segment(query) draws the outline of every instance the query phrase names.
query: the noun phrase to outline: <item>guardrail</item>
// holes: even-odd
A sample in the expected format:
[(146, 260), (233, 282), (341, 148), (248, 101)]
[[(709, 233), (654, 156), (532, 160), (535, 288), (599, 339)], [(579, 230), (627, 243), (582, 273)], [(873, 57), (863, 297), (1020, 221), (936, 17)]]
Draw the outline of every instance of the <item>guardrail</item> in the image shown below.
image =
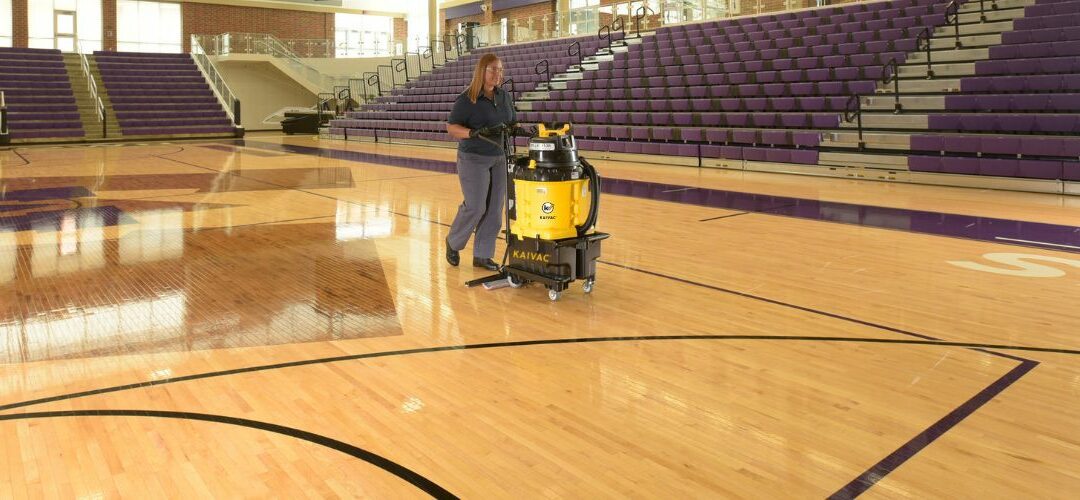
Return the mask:
[(79, 55), (83, 74), (86, 79), (91, 98), (96, 107), (97, 116), (102, 128), (102, 138), (107, 137), (107, 116), (105, 107), (99, 93), (95, 80), (91, 71), (87, 54), (78, 46), (78, 42), (76, 42), (76, 51)]
[(206, 54), (198, 39), (197, 35), (192, 35), (191, 42), (191, 54), (198, 68), (210, 83), (211, 88), (225, 110), (226, 114), (238, 130), (242, 130), (240, 108), (240, 102), (229, 88), (213, 63)]

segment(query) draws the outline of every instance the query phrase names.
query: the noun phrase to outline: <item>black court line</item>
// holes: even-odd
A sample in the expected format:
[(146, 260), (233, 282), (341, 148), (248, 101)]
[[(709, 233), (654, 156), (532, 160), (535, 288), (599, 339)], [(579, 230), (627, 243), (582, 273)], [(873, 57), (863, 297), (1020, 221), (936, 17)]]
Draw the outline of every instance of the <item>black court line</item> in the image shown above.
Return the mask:
[[(856, 319), (844, 316), (786, 303), (779, 301), (719, 287), (714, 286), (668, 275), (603, 261), (598, 262), (633, 271), (639, 272), (692, 285), (711, 289), (773, 304), (792, 308), (833, 318), (856, 323), (871, 327), (893, 332), (908, 336), (936, 342), (942, 345), (948, 344), (939, 341), (931, 337), (900, 329)], [(926, 443), (921, 446), (910, 446), (910, 442), (906, 445), (892, 454), (869, 471), (852, 482), (855, 483), (863, 484), (872, 479), (859, 493), (855, 493), (856, 496), (882, 478), (901, 464), (912, 457), (940, 435), (934, 435), (932, 439), (927, 440), (928, 434), (934, 432), (935, 427), (931, 427), (915, 438)], [(1036, 362), (989, 351), (981, 351), (987, 354), (1019, 360), (1023, 363), (1035, 363), (1021, 374), (1025, 373), (1039, 364)], [(974, 405), (970, 412), (963, 413), (961, 417), (952, 424), (944, 427), (941, 433), (942, 434), (964, 418), (972, 413), (985, 403)], [(985, 344), (958, 345), (974, 349), (997, 348), (1001, 348), (1008, 349), (1008, 347), (995, 347)], [(770, 208), (769, 210), (776, 210), (786, 208), (792, 205), (788, 204)], [(390, 212), (398, 215), (402, 215), (411, 218), (418, 218), (405, 214), (399, 214), (395, 212)], [(213, 169), (192, 164), (188, 164), (190, 165), (211, 170)], [(306, 192), (305, 190), (280, 186), (289, 189), (295, 189), (299, 191)], [(1038, 348), (1027, 348), (1019, 350), (1038, 350)], [(875, 474), (871, 479), (866, 474), (872, 473)], [(428, 220), (428, 222), (434, 222), (445, 226), (446, 224)], [(1008, 386), (1011, 382), (1000, 389), (1002, 390)], [(316, 193), (309, 193), (321, 196), (326, 196)], [(884, 460), (893, 460), (887, 464)], [(1, 412), (5, 407), (0, 407)], [(898, 460), (897, 456), (903, 458)]]
[[(153, 380), (0, 405), (0, 412), (42, 404), (122, 391), (225, 376), (311, 365), (366, 359), (429, 353), (543, 345), (573, 344), (611, 342), (681, 340), (723, 340), (790, 341), (879, 344), (884, 345), (917, 345), (979, 349), (990, 349), (1075, 355), (1080, 355), (1080, 350), (1055, 348), (945, 341), (930, 339), (892, 339), (848, 337), (812, 336), (726, 335), (663, 335), (659, 336), (599, 337), (545, 339), (443, 346), (358, 354), (294, 361), (232, 369)], [(1024, 362), (1038, 363), (1024, 358)], [(1000, 354), (991, 352), (985, 354)]]
[(829, 497), (830, 500), (852, 499), (860, 495), (934, 441), (943, 435), (1033, 369), (1039, 364), (1033, 361), (1024, 361), (987, 387), (913, 438)]
[(271, 432), (306, 441), (341, 452), (371, 464), (400, 478), (435, 498), (442, 499), (454, 499), (459, 498), (439, 485), (417, 473), (389, 459), (355, 446), (332, 438), (302, 430), (270, 423), (241, 418), (209, 414), (152, 410), (81, 410), (79, 411), (58, 411), (0, 415), (0, 421), (68, 417), (150, 417), (202, 421), (227, 424)]
[(754, 212), (739, 212), (737, 213), (714, 217), (709, 218), (701, 219), (697, 222), (704, 222), (711, 221), (728, 218), (749, 214)]
[[(429, 353), (529, 346), (613, 342), (632, 342), (674, 340), (786, 341), (853, 343), (908, 346), (915, 345), (1050, 352), (1080, 355), (1080, 351), (1073, 350), (926, 340), (799, 336), (729, 335), (668, 335), (663, 336), (572, 338), (457, 345), (360, 354), (289, 362), (198, 374), (150, 381), (45, 398), (0, 406), (0, 411), (139, 388), (146, 388), (174, 383), (285, 368), (355, 360)], [(917, 435), (836, 493), (831, 498), (853, 498), (865, 491), (965, 419), (1014, 383), (1037, 365), (1037, 361), (1023, 360), (1021, 364), (1004, 375), (938, 421)], [(19, 419), (21, 414), (1, 415), (0, 419)]]
[[(605, 178), (601, 190), (605, 194), (699, 206), (748, 211), (782, 217), (936, 236), (1075, 253), (1080, 252), (1080, 227), (987, 217), (800, 198), (614, 178)], [(448, 172), (455, 168), (455, 162), (330, 148), (240, 140), (230, 142), (240, 146), (342, 160)]]

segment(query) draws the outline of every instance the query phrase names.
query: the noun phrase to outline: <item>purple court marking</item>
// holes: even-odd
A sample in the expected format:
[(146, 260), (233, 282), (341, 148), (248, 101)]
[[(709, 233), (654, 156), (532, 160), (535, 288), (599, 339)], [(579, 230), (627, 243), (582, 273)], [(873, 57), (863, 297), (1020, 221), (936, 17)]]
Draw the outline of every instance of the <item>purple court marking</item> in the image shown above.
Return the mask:
[[(740, 211), (909, 232), (1076, 253), (1080, 253), (1080, 227), (937, 212), (893, 208), (702, 188), (604, 177), (601, 187), (603, 193)], [(241, 140), (234, 141), (243, 146), (344, 160), (374, 163), (448, 173), (457, 171), (454, 162), (303, 146)]]
[[(1067, 241), (1076, 241), (1080, 235), (1080, 228), (1047, 224), (898, 209), (697, 188), (617, 179), (604, 179), (602, 192), (635, 197), (742, 210), (749, 212), (785, 215), (808, 219), (852, 224), (922, 233), (993, 241), (992, 230), (1012, 229), (1015, 233), (1023, 227), (1050, 228), (1049, 234), (1072, 235)], [(1039, 364), (1035, 361), (982, 349), (971, 349), (990, 355), (1020, 361), (1019, 365), (923, 431), (832, 495), (830, 499), (844, 499), (857, 497), (998, 395)], [(246, 141), (247, 146), (348, 160), (387, 164), (454, 173), (454, 163), (339, 150)], [(941, 340), (931, 337), (904, 331), (897, 332), (924, 339)], [(670, 277), (675, 280), (706, 286), (696, 282)], [(969, 231), (957, 231), (958, 227)]]
[(1020, 364), (967, 401), (923, 431), (829, 497), (830, 500), (850, 499), (857, 497), (951, 429), (1006, 389), (1040, 363), (1029, 360), (1025, 360)]

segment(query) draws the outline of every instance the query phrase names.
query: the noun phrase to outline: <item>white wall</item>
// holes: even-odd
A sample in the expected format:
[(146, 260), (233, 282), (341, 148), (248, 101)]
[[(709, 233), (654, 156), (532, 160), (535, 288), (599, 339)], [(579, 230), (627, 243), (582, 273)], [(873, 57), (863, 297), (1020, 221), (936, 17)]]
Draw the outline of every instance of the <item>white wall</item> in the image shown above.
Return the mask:
[(341, 76), (346, 75), (360, 78), (364, 72), (377, 72), (377, 65), (390, 65), (391, 57), (379, 57), (375, 58), (314, 58), (300, 59), (306, 64), (314, 68), (327, 75)]
[(241, 102), (241, 121), (246, 130), (279, 130), (281, 125), (265, 125), (261, 122), (269, 115), (284, 107), (290, 106), (311, 107), (315, 105), (316, 96), (268, 62), (258, 61), (216, 61), (216, 65), (229, 87)]

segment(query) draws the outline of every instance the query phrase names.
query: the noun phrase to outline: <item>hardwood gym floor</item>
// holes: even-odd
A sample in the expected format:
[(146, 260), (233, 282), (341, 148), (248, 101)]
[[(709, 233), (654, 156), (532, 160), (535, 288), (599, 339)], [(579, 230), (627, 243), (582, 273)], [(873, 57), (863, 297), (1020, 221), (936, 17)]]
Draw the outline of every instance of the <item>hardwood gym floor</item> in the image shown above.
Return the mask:
[(37, 147), (0, 151), (0, 498), (312, 497), (759, 497), (1070, 498), (1080, 488), (1080, 198), (595, 161), (606, 180), (599, 227), (609, 233), (591, 296), (574, 287), (553, 304), (542, 288), (466, 289), (462, 283), (488, 272), (445, 264), (442, 243), (461, 197), (449, 150), (254, 134), (243, 140), (90, 147)]

